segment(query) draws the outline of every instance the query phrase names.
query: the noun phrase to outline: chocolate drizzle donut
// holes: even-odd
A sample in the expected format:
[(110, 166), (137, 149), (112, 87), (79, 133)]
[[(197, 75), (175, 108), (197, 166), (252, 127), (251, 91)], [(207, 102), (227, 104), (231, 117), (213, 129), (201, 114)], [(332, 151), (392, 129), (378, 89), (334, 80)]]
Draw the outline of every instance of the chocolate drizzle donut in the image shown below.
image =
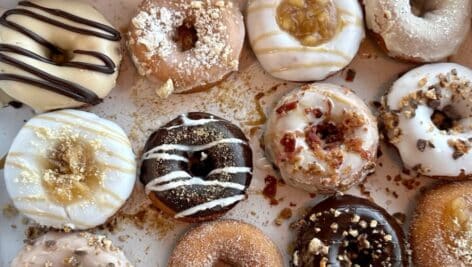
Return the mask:
[[(106, 20), (95, 10), (90, 6), (78, 1), (67, 2), (72, 6), (67, 6), (54, 0), (42, 1), (20, 1), (17, 8), (5, 11), (0, 18), (0, 28), (3, 32), (0, 44), (0, 65), (4, 66), (0, 72), (0, 80), (4, 91), (12, 97), (28, 104), (39, 111), (89, 104), (98, 104), (114, 85), (117, 66), (122, 58), (119, 49), (120, 33), (109, 25), (105, 24)], [(72, 99), (76, 104), (50, 104), (44, 108), (25, 92), (21, 93), (21, 88), (25, 85), (42, 89)], [(88, 70), (90, 79), (87, 84), (79, 79), (79, 74), (76, 80), (71, 72), (75, 70), (83, 72)], [(93, 79), (100, 79), (102, 88), (95, 88), (98, 82)], [(64, 35), (63, 40), (58, 39), (53, 35)], [(83, 17), (77, 14), (84, 14)], [(96, 20), (89, 19), (95, 17)], [(110, 80), (110, 85), (106, 84)]]
[(293, 256), (293, 266), (407, 266), (408, 262), (405, 239), (402, 230), (393, 217), (388, 214), (385, 210), (368, 200), (348, 195), (332, 196), (316, 205), (300, 223), (301, 227)]
[(145, 145), (140, 178), (145, 187), (147, 193), (156, 206), (178, 219), (186, 221), (203, 221), (213, 219), (223, 214), (229, 210), (237, 203), (246, 197), (245, 192), (250, 183), (252, 176), (252, 153), (248, 141), (240, 129), (228, 121), (207, 113), (194, 112), (179, 116), (152, 134)]

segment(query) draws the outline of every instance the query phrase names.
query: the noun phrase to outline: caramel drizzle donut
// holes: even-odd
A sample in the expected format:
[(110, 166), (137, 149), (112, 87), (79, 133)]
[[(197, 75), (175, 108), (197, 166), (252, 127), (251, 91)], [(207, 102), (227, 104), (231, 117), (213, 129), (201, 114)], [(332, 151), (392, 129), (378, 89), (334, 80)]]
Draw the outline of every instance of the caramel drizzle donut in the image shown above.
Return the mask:
[[(252, 49), (264, 69), (270, 74), (281, 79), (293, 81), (307, 81), (322, 80), (348, 65), (357, 53), (361, 42), (365, 35), (363, 25), (363, 16), (361, 7), (357, 1), (333, 0), (326, 1), (288, 0), (255, 0), (248, 3), (246, 21), (248, 34)], [(279, 16), (284, 13), (280, 11), (282, 7), (288, 9), (288, 16)], [(296, 31), (300, 31), (304, 36), (297, 36)], [(309, 30), (305, 24), (313, 24)], [(299, 19), (303, 13), (303, 22)], [(306, 13), (311, 11), (311, 15)], [(306, 32), (311, 32), (310, 36)]]
[(243, 222), (232, 220), (222, 220), (200, 225), (187, 232), (181, 239), (173, 251), (168, 264), (169, 267), (180, 267), (184, 266), (203, 267), (219, 266), (218, 263), (225, 263), (229, 266), (274, 267), (282, 267), (283, 263), (282, 258), (278, 249), (274, 243), (261, 231), (252, 225)]
[[(85, 17), (97, 17), (97, 21), (76, 15), (75, 12), (70, 13), (66, 8), (62, 9), (63, 4), (58, 4), (55, 0), (47, 1), (19, 1), (18, 8), (7, 10), (0, 18), (0, 24), (4, 31), (0, 45), (0, 66), (3, 66), (0, 75), (0, 80), (3, 84), (2, 88), (7, 94), (20, 101), (30, 105), (38, 111), (88, 104), (94, 105), (102, 102), (101, 98), (105, 96), (113, 86), (117, 75), (116, 70), (121, 58), (121, 53), (119, 49), (120, 33), (110, 26), (99, 21), (107, 22), (97, 11), (79, 2), (70, 2), (78, 5), (77, 9), (91, 10), (95, 13)], [(16, 84), (28, 85), (29, 88), (42, 89), (51, 92), (48, 96), (59, 95), (72, 99), (64, 101), (38, 101), (31, 97), (30, 91), (27, 93)], [(97, 89), (74, 77), (74, 73), (85, 73), (90, 74), (87, 78), (94, 77), (103, 89)], [(55, 30), (66, 34), (63, 41), (57, 40), (57, 37), (51, 36)], [(80, 42), (68, 40), (77, 35), (82, 35)], [(83, 49), (79, 46), (95, 48), (93, 50)], [(32, 26), (36, 26), (36, 31), (31, 30)], [(103, 80), (109, 85), (103, 86)], [(50, 8), (55, 5), (59, 8)]]
[(398, 150), (406, 168), (414, 170), (421, 174), (434, 177), (451, 178), (464, 178), (472, 175), (472, 150), (472, 70), (457, 64), (449, 63), (441, 63), (422, 66), (407, 73), (395, 82), (387, 95), (383, 100), (383, 109), (381, 116), (389, 140)]
[(401, 228), (392, 217), (382, 208), (367, 200), (349, 195), (329, 197), (312, 208), (305, 218), (299, 222), (300, 228), (292, 260), (293, 266), (299, 267), (318, 266), (408, 266), (408, 259), (404, 234)]
[(366, 105), (353, 92), (346, 88), (331, 84), (320, 83), (305, 85), (289, 93), (280, 100), (270, 115), (264, 135), (265, 149), (269, 159), (277, 166), (283, 179), (289, 184), (298, 188), (311, 192), (330, 192), (344, 190), (361, 181), (374, 170), (378, 143), (378, 133), (376, 120)]
[(172, 214), (177, 219), (198, 221), (207, 220), (227, 211), (246, 197), (245, 192), (251, 181), (252, 169), (252, 156), (250, 147), (245, 136), (236, 126), (225, 120), (207, 113), (193, 113), (181, 115), (152, 134), (146, 144), (142, 158), (143, 162), (141, 169), (141, 180), (145, 185), (146, 192), (157, 206)]

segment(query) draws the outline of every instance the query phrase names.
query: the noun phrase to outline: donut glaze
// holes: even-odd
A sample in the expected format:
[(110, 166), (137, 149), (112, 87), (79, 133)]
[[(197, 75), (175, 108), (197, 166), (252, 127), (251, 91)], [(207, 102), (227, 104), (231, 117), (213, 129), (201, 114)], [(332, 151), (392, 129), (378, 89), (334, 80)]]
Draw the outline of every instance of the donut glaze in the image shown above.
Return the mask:
[(410, 242), (413, 253), (413, 261), (416, 267), (471, 266), (472, 262), (472, 181), (464, 181), (440, 185), (429, 189), (420, 199), (416, 207), (410, 229)]
[(184, 114), (171, 121), (152, 134), (146, 144), (143, 153), (140, 179), (145, 186), (146, 192), (157, 207), (171, 214), (177, 219), (191, 222), (210, 220), (222, 215), (233, 207), (240, 201), (246, 198), (245, 192), (251, 181), (252, 175), (252, 153), (248, 141), (240, 129), (228, 121), (207, 113), (194, 112)]
[(375, 118), (363, 101), (347, 88), (331, 84), (320, 83), (305, 85), (289, 93), (280, 100), (270, 115), (264, 135), (265, 150), (268, 157), (278, 168), (282, 177), (288, 184), (310, 192), (330, 192), (344, 190), (361, 181), (374, 170), (379, 136)]
[(347, 195), (329, 197), (312, 208), (302, 221), (292, 260), (292, 266), (300, 267), (317, 266), (408, 266), (408, 261), (404, 233), (393, 217), (388, 214), (384, 209), (365, 199)]
[[(440, 63), (427, 65), (411, 70), (395, 82), (383, 102), (382, 120), (390, 142), (398, 149), (405, 167), (416, 171), (421, 174), (433, 177), (452, 178), (462, 178), (469, 177), (472, 173), (472, 151), (470, 150), (472, 138), (472, 70), (460, 65), (452, 63)], [(450, 126), (434, 123), (436, 114), (441, 114), (451, 120)]]
[[(429, 62), (438, 61), (447, 57), (455, 53), (469, 33), (471, 20), (472, 4), (472, 0), (455, 0), (433, 1), (415, 0), (417, 1), (403, 0), (364, 0), (367, 27), (371, 30), (379, 37), (381, 44), (388, 52), (390, 56), (411, 61), (422, 62)], [(412, 8), (411, 2), (417, 2)], [(414, 10), (417, 6), (420, 10)]]
[(31, 244), (26, 245), (19, 253), (12, 262), (11, 267), (22, 267), (26, 266), (31, 267), (60, 266), (102, 266), (107, 267), (111, 266), (120, 267), (132, 267), (132, 265), (127, 259), (122, 251), (113, 245), (111, 241), (104, 236), (100, 235), (95, 235), (84, 232), (67, 234), (63, 233), (49, 232), (36, 240)]
[(257, 267), (282, 267), (283, 263), (282, 258), (278, 249), (274, 243), (261, 231), (252, 225), (240, 221), (230, 220), (222, 220), (200, 225), (187, 232), (181, 239), (173, 251), (167, 267), (183, 267), (187, 266), (200, 267), (213, 267), (222, 262), (232, 266)]
[[(243, 45), (245, 33), (242, 15), (237, 6), (232, 1), (214, 0), (204, 1), (182, 0), (171, 1), (161, 0), (145, 0), (140, 6), (138, 12), (131, 21), (127, 44), (132, 56), (133, 61), (140, 75), (145, 76), (155, 82), (165, 82), (171, 80), (173, 85), (172, 90), (177, 93), (199, 89), (215, 83), (221, 80), (232, 71), (237, 71), (239, 67), (239, 58)], [(187, 31), (195, 30), (194, 41), (187, 39), (191, 46), (185, 48), (179, 42), (182, 30)]]
[(117, 69), (121, 61), (120, 34), (98, 11), (88, 4), (75, 0), (71, 1), (51, 0), (34, 0), (30, 1), (20, 1), (16, 8), (5, 11), (0, 18), (0, 89), (9, 96), (32, 107), (35, 111), (40, 112), (63, 108), (98, 104), (114, 88), (118, 73)]
[(330, 40), (316, 46), (306, 46), (289, 33), (281, 29), (276, 19), (277, 9), (283, 0), (255, 0), (249, 1), (246, 13), (246, 22), (249, 39), (254, 52), (262, 66), (268, 73), (277, 78), (293, 81), (307, 81), (322, 80), (347, 66), (355, 56), (364, 37), (363, 16), (361, 7), (357, 1), (333, 0), (338, 16), (338, 27), (337, 32)]
[(73, 229), (88, 229), (104, 223), (122, 206), (133, 190), (136, 177), (136, 160), (129, 141), (123, 130), (113, 122), (101, 118), (91, 113), (74, 110), (62, 110), (36, 116), (27, 122), (16, 136), (7, 155), (4, 170), (4, 176), (7, 190), (16, 208), (27, 217), (32, 219), (41, 225), (61, 229), (65, 227)]

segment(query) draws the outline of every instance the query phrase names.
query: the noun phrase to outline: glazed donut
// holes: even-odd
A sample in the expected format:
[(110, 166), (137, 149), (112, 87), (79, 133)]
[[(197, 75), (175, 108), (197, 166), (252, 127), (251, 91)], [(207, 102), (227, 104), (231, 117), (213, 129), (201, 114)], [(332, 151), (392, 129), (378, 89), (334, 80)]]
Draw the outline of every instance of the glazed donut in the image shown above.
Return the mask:
[(101, 235), (94, 235), (86, 232), (66, 234), (62, 233), (50, 232), (35, 240), (33, 244), (27, 244), (19, 253), (12, 262), (11, 267), (22, 267), (26, 266), (31, 267), (60, 266), (101, 266), (108, 267), (112, 266), (119, 267), (131, 267), (132, 265), (121, 250), (113, 245), (112, 241)]
[(472, 266), (472, 181), (464, 181), (440, 185), (426, 191), (419, 201), (415, 209), (414, 216), (410, 226), (410, 242), (415, 266), (422, 267), (465, 266)]
[(295, 187), (311, 192), (329, 192), (346, 190), (351, 186), (362, 181), (375, 167), (376, 153), (379, 140), (376, 120), (369, 109), (360, 98), (347, 88), (327, 83), (315, 83), (305, 85), (289, 93), (280, 100), (270, 115), (264, 135), (265, 150), (269, 160), (275, 164), (285, 182)]
[(239, 66), (239, 58), (243, 45), (245, 33), (242, 15), (236, 5), (232, 1), (214, 0), (203, 1), (197, 0), (180, 0), (174, 1), (152, 0), (145, 0), (141, 5), (137, 14), (131, 21), (127, 44), (136, 67), (139, 73), (153, 81), (165, 82), (170, 80), (173, 85), (173, 91), (179, 93), (204, 88), (221, 80), (232, 71), (237, 71)]
[(22, 213), (42, 225), (59, 229), (67, 228), (74, 229), (88, 229), (104, 223), (122, 206), (131, 193), (136, 179), (136, 161), (127, 136), (119, 126), (88, 112), (72, 110), (63, 110), (36, 116), (26, 123), (15, 138), (6, 159), (4, 170), (4, 176), (7, 190), (16, 208)]
[(322, 80), (345, 67), (352, 61), (358, 50), (361, 42), (365, 35), (364, 30), (362, 9), (357, 1), (328, 0), (324, 1), (294, 0), (255, 0), (248, 3), (246, 24), (249, 38), (252, 48), (263, 68), (271, 75), (281, 79), (293, 81), (307, 81)]
[(472, 138), (472, 97), (472, 70), (457, 64), (449, 63), (438, 63), (419, 67), (407, 73), (395, 82), (383, 102), (383, 109), (381, 113), (382, 120), (389, 140), (398, 150), (402, 159), (404, 166), (426, 176), (448, 178), (464, 178), (472, 175), (472, 151), (470, 151)]
[(143, 153), (140, 179), (145, 186), (146, 193), (157, 207), (180, 220), (192, 222), (211, 220), (223, 215), (240, 201), (246, 198), (245, 191), (249, 187), (252, 176), (252, 153), (248, 141), (240, 129), (228, 121), (207, 113), (194, 112), (184, 114), (171, 121), (152, 134), (146, 144)]
[(183, 236), (174, 249), (168, 263), (168, 267), (183, 267), (187, 266), (200, 267), (207, 267), (218, 266), (217, 263), (224, 263), (230, 266), (259, 267), (267, 266), (276, 267), (282, 267), (283, 263), (282, 258), (278, 249), (274, 243), (261, 231), (252, 225), (240, 221), (230, 220), (220, 220), (214, 222), (202, 224), (192, 229)]
[(329, 197), (312, 208), (306, 216), (300, 223), (301, 227), (299, 231), (292, 260), (292, 265), (297, 267), (320, 266), (408, 266), (408, 259), (404, 234), (402, 230), (393, 217), (388, 214), (384, 209), (365, 199), (347, 195)]
[(121, 61), (120, 34), (98, 11), (88, 4), (74, 0), (70, 1), (52, 0), (33, 0), (29, 1), (20, 1), (17, 8), (7, 10), (0, 18), (0, 90), (16, 100), (32, 107), (35, 111), (40, 112), (57, 109), (99, 104), (114, 86), (118, 73), (117, 69)]
[(383, 48), (387, 50), (389, 56), (405, 60), (416, 62), (430, 62), (442, 60), (456, 52), (469, 33), (471, 19), (472, 5), (472, 0), (446, 0), (442, 1), (408, 0), (399, 0), (395, 1), (387, 0), (364, 0), (367, 28), (373, 31)]

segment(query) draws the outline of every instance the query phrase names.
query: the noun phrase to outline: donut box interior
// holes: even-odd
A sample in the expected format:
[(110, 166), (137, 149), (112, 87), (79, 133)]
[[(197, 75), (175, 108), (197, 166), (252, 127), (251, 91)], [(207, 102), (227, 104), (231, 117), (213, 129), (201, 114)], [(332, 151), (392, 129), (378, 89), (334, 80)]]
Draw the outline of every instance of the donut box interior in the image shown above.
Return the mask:
[[(241, 58), (240, 71), (231, 75), (221, 83), (204, 92), (182, 95), (173, 95), (164, 100), (158, 98), (155, 92), (156, 86), (138, 75), (126, 52), (122, 63), (117, 86), (102, 104), (84, 109), (116, 122), (126, 130), (136, 154), (140, 155), (146, 140), (150, 133), (171, 119), (182, 113), (192, 111), (206, 111), (228, 119), (240, 126), (251, 141), (254, 155), (254, 176), (248, 194), (248, 199), (240, 203), (223, 217), (242, 220), (255, 225), (274, 240), (288, 265), (295, 231), (290, 228), (290, 224), (300, 218), (306, 209), (322, 198), (322, 195), (312, 195), (280, 183), (276, 185), (277, 191), (274, 199), (268, 199), (262, 192), (266, 185), (265, 178), (269, 175), (278, 177), (264, 156), (259, 140), (263, 130), (264, 117), (283, 94), (300, 85), (275, 79), (262, 70), (246, 40)], [(171, 252), (178, 239), (191, 225), (173, 220), (152, 209), (141, 184), (137, 184), (129, 201), (109, 223), (92, 231), (106, 234), (120, 247), (135, 266), (165, 266)], [(398, 154), (393, 148), (382, 142), (375, 173), (369, 176), (364, 183), (349, 190), (349, 193), (369, 198), (402, 221), (406, 230), (411, 209), (421, 189), (434, 181), (403, 170)], [(374, 111), (380, 98), (400, 75), (416, 66), (391, 59), (368, 36), (363, 42), (357, 56), (347, 68), (331, 77), (326, 81), (352, 88)], [(0, 266), (8, 266), (13, 258), (23, 245), (26, 235), (35, 235), (39, 229), (32, 223), (10, 209), (12, 202), (6, 191), (2, 171), (0, 171), (0, 205), (3, 209), (0, 219)], [(26, 106), (0, 108), (0, 157), (6, 154), (13, 139), (23, 124), (35, 114)], [(125, 32), (140, 0), (87, 0), (102, 12), (121, 32)], [(472, 34), (470, 34), (459, 52), (449, 60), (472, 68)], [(17, 1), (2, 0), (0, 4), (5, 8), (13, 7)], [(245, 1), (240, 0), (241, 9), (245, 7)]]

